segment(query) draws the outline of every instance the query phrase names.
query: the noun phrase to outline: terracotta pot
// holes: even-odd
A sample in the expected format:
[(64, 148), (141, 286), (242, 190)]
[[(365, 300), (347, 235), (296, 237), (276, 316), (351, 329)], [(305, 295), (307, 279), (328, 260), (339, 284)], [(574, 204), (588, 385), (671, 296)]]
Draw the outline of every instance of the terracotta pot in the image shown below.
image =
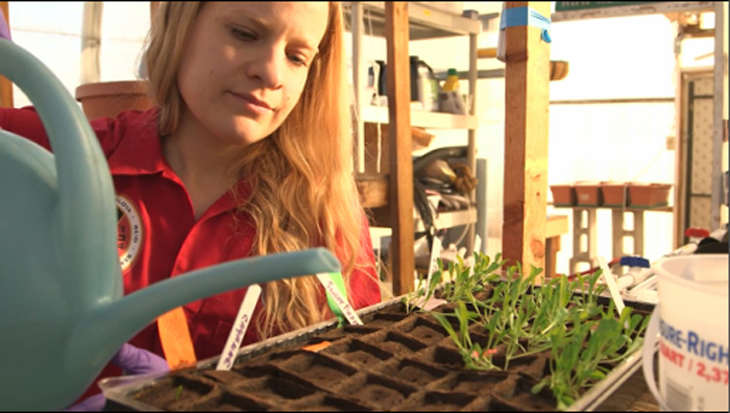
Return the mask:
[(641, 208), (651, 208), (663, 206), (668, 206), (669, 195), (672, 185), (670, 184), (648, 183), (629, 183), (629, 206)]
[(569, 69), (569, 62), (565, 61), (550, 61), (550, 81), (556, 81), (564, 79), (568, 75)]
[(604, 206), (613, 207), (623, 207), (628, 205), (628, 184), (624, 182), (613, 182), (610, 181), (606, 182), (601, 182), (600, 188)]
[(579, 181), (575, 183), (575, 188), (577, 200), (577, 205), (592, 206), (602, 206), (602, 198), (600, 190), (600, 183), (598, 182)]
[(86, 116), (90, 120), (106, 117), (116, 117), (119, 112), (126, 110), (147, 110), (153, 106), (153, 102), (147, 95), (147, 81), (116, 81), (114, 82), (107, 82), (91, 83), (78, 86), (75, 93), (76, 100), (81, 102), (82, 108)]
[(576, 194), (573, 185), (566, 184), (564, 185), (554, 185), (550, 186), (553, 196), (553, 202), (554, 206), (574, 206), (576, 203)]

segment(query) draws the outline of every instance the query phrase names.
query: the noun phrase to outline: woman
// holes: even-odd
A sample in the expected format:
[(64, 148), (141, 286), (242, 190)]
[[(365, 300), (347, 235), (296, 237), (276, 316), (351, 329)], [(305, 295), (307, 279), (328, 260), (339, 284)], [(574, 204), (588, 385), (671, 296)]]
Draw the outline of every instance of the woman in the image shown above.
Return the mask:
[[(367, 225), (353, 177), (350, 121), (343, 44), (343, 25), (340, 6), (337, 2), (161, 2), (146, 45), (145, 61), (150, 89), (157, 106), (145, 112), (127, 111), (114, 118), (97, 119), (92, 124), (109, 164), (115, 186), (120, 219), (118, 228), (120, 260), (127, 294), (164, 279), (207, 266), (244, 257), (325, 246), (340, 259), (351, 305), (357, 309), (379, 302), (381, 297)], [(244, 345), (332, 317), (322, 289), (316, 277), (303, 277), (265, 284), (253, 325), (244, 338)], [(184, 307), (197, 360), (220, 355), (246, 290), (242, 289), (195, 302)], [(50, 149), (43, 127), (33, 109), (0, 109), (0, 127), (33, 140)], [(130, 340), (131, 344), (164, 357), (156, 322)], [(109, 365), (99, 378), (119, 373), (119, 368)], [(94, 385), (81, 399), (98, 391)], [(136, 228), (140, 237), (127, 237)]]

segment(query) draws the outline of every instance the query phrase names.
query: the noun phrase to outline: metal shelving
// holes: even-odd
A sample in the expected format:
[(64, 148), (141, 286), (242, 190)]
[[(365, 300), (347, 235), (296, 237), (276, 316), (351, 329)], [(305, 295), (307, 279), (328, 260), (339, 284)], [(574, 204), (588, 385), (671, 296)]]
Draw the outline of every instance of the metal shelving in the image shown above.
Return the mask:
[[(478, 34), (482, 31), (482, 26), (480, 21), (434, 9), (414, 2), (409, 2), (408, 11), (410, 24), (409, 29), (409, 40), (419, 40)], [(369, 14), (372, 25), (372, 35), (379, 37), (385, 37), (385, 2), (343, 2), (343, 8), (346, 20), (351, 20), (353, 7), (362, 6), (364, 12)]]
[[(475, 105), (476, 83), (478, 78), (477, 61), (477, 36), (482, 32), (482, 22), (476, 14), (465, 13), (461, 16), (432, 8), (415, 2), (408, 2), (409, 41), (462, 36), (469, 36), (469, 68), (464, 77), (469, 83), (468, 95), (471, 102), (468, 115), (456, 115), (445, 113), (411, 110), (411, 125), (428, 129), (463, 130), (468, 132), (467, 166), (476, 173), (476, 133), (479, 123), (474, 111)], [(358, 172), (364, 172), (364, 122), (385, 124), (389, 122), (388, 108), (372, 106), (362, 91), (366, 90), (367, 73), (362, 42), (367, 27), (368, 36), (385, 37), (385, 2), (343, 2), (345, 19), (351, 23), (348, 29), (352, 33), (353, 71), (353, 81), (357, 111), (359, 115), (357, 124), (358, 150)], [(463, 210), (442, 212), (435, 218), (435, 227), (442, 229), (477, 223), (478, 214), (474, 192), (470, 196), (472, 207)], [(473, 224), (466, 238), (467, 249), (472, 252), (475, 229)], [(417, 216), (414, 223), (416, 232), (424, 231), (422, 222)], [(389, 228), (395, 228), (399, 222), (389, 222)], [(382, 236), (383, 228), (372, 229)]]
[[(476, 129), (478, 125), (478, 120), (476, 116), (462, 115), (454, 115), (446, 113), (411, 110), (411, 122), (412, 126), (420, 127), (430, 129)], [(361, 108), (362, 121), (374, 123), (388, 123), (388, 112), (387, 107), (366, 106)]]

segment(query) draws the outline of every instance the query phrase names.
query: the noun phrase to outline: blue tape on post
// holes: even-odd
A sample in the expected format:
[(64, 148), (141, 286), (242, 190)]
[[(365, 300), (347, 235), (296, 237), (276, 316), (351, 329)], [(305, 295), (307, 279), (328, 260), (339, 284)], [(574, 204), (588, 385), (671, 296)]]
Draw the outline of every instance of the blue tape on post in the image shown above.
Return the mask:
[(505, 9), (501, 16), (500, 23), (500, 30), (510, 27), (530, 26), (542, 29), (541, 34), (541, 39), (547, 43), (551, 43), (551, 39), (549, 34), (549, 30), (551, 25), (551, 20), (543, 16), (532, 8), (526, 7), (519, 7), (515, 8)]

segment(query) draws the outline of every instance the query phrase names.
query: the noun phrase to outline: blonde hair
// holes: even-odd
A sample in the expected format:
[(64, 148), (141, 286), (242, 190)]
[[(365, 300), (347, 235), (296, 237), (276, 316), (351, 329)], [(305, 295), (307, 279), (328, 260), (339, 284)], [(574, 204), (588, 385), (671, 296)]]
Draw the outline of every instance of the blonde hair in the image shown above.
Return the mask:
[[(301, 98), (288, 117), (272, 135), (246, 148), (235, 167), (251, 186), (251, 197), (239, 201), (238, 211), (250, 216), (256, 229), (251, 255), (300, 250), (317, 246), (325, 246), (341, 260), (346, 286), (355, 266), (356, 255), (365, 248), (360, 244), (363, 216), (353, 175), (353, 148), (344, 49), (344, 26), (339, 2), (330, 2), (328, 23), (316, 57), (312, 63)], [(176, 83), (177, 73), (190, 30), (201, 8), (201, 2), (161, 2), (151, 31), (145, 56), (151, 93), (160, 109), (159, 133), (162, 137), (175, 131), (184, 105)], [(264, 287), (265, 312), (258, 324), (260, 338), (303, 327), (332, 316), (323, 301), (318, 280), (313, 275), (270, 283)]]

